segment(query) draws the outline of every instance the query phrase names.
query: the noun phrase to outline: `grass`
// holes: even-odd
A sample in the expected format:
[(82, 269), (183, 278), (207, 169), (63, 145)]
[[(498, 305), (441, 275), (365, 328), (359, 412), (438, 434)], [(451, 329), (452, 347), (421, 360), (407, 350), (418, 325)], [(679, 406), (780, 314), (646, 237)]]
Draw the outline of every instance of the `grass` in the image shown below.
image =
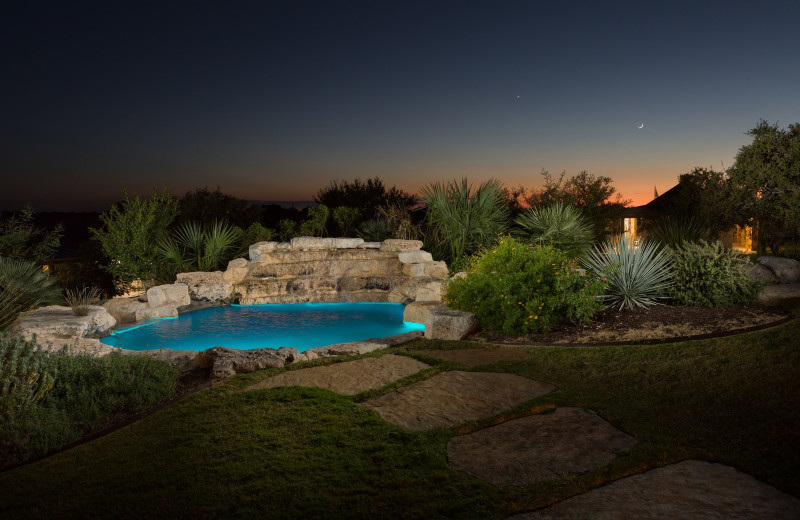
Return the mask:
[[(582, 348), (532, 348), (530, 360), (501, 362), (477, 370), (507, 372), (557, 384), (558, 390), (494, 417), (453, 428), (414, 433), (390, 425), (358, 403), (399, 385), (348, 397), (317, 389), (285, 388), (247, 392), (238, 391), (277, 371), (246, 374), (191, 396), (113, 434), (30, 465), (0, 474), (0, 518), (112, 518), (149, 517), (194, 518), (503, 518), (511, 513), (537, 508), (617, 478), (693, 457), (731, 465), (798, 497), (800, 491), (800, 318), (773, 329), (714, 340), (659, 345)], [(448, 467), (445, 446), (452, 436), (525, 414), (545, 412), (554, 406), (587, 406), (637, 439), (636, 447), (607, 466), (573, 478), (504, 489), (494, 487)], [(415, 355), (414, 348), (448, 349), (482, 345), (421, 340), (389, 351), (436, 363), (433, 368), (399, 382), (404, 384), (461, 366)]]

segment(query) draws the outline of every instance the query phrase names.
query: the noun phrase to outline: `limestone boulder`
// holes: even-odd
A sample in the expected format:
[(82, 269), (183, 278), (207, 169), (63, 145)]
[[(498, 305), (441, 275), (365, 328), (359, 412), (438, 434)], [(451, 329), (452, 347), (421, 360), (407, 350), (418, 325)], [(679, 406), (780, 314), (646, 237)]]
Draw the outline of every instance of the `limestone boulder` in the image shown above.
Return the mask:
[(115, 319), (118, 324), (132, 323), (137, 321), (136, 314), (138, 310), (147, 307), (147, 302), (141, 301), (137, 295), (132, 297), (118, 297), (107, 301), (102, 305), (111, 316)]
[(381, 245), (379, 250), (383, 251), (396, 252), (415, 251), (420, 250), (423, 244), (422, 241), (414, 240), (386, 239)]
[(141, 351), (118, 349), (122, 352), (129, 355), (143, 355), (151, 357), (158, 360), (163, 361), (177, 368), (180, 374), (185, 374), (195, 369), (197, 365), (197, 359), (199, 352), (187, 350), (178, 350), (164, 349)]
[(410, 278), (403, 283), (394, 287), (388, 296), (388, 301), (398, 303), (408, 303), (414, 301), (434, 301), (441, 302), (442, 286), (442, 281), (428, 278)]
[(224, 274), (220, 271), (213, 272), (199, 272), (179, 273), (177, 276), (177, 282), (186, 284), (188, 288), (190, 298), (193, 300), (211, 301), (226, 300), (230, 298), (233, 290), (233, 283), (224, 280)]
[(399, 261), (404, 264), (416, 264), (426, 262), (432, 262), (433, 260), (431, 253), (425, 251), (419, 250), (413, 251), (404, 251), (399, 253), (398, 256)]
[(179, 313), (177, 306), (170, 304), (164, 304), (166, 305), (154, 306), (147, 305), (137, 309), (135, 316), (135, 321), (155, 319), (171, 317), (177, 317)]
[(448, 269), (446, 263), (441, 261), (437, 262), (418, 263), (408, 263), (403, 265), (402, 270), (403, 274), (413, 278), (427, 277), (439, 280), (445, 280), (448, 276)]
[(428, 320), (425, 324), (426, 328), (425, 333), (425, 339), (460, 340), (479, 329), (477, 320), (473, 314), (468, 312), (463, 311), (453, 310), (443, 306), (438, 306), (429, 310), (428, 315)]
[(294, 361), (299, 355), (299, 350), (292, 348), (285, 348), (273, 349), (269, 348), (246, 350), (231, 349), (223, 347), (215, 347), (199, 353), (196, 359), (196, 365), (200, 368), (210, 369), (211, 377), (216, 379), (233, 376), (238, 373), (246, 373), (268, 368), (279, 368)]
[(89, 310), (86, 316), (76, 316), (70, 307), (60, 306), (47, 306), (29, 312), (22, 321), (14, 326), (12, 332), (16, 335), (20, 335), (29, 340), (35, 335), (39, 338), (44, 339), (48, 338), (62, 340), (78, 339), (86, 336), (103, 334), (112, 328), (116, 323), (115, 318), (104, 308), (100, 306), (89, 306)]
[(183, 283), (177, 283), (173, 284), (167, 284), (153, 287), (147, 290), (147, 295), (148, 307), (159, 307), (167, 305), (171, 305), (177, 307), (191, 304), (191, 300), (187, 284)]
[(307, 237), (295, 237), (290, 240), (292, 249), (305, 250), (330, 249), (335, 248), (335, 238)]
[(364, 242), (357, 247), (360, 249), (380, 249), (382, 244), (381, 242)]
[(403, 320), (409, 322), (424, 324), (428, 322), (428, 314), (431, 309), (440, 305), (440, 302), (434, 301), (416, 301), (406, 305), (404, 311)]
[(234, 285), (242, 282), (247, 275), (248, 269), (248, 261), (244, 258), (237, 258), (229, 262), (226, 271), (224, 271), (222, 277), (223, 281), (232, 283)]
[(761, 265), (768, 267), (774, 274), (779, 283), (795, 283), (800, 282), (800, 264), (797, 260), (770, 256), (763, 256), (758, 258), (757, 262)]
[(753, 279), (767, 283), (776, 283), (777, 279), (773, 271), (764, 265), (757, 263), (749, 263), (743, 265), (744, 271)]
[(265, 253), (271, 252), (277, 249), (278, 243), (269, 241), (262, 241), (249, 246), (248, 255), (252, 262), (258, 262), (260, 257)]
[(360, 238), (351, 238), (341, 237), (334, 239), (334, 247), (338, 249), (348, 249), (357, 248), (364, 244), (364, 240)]

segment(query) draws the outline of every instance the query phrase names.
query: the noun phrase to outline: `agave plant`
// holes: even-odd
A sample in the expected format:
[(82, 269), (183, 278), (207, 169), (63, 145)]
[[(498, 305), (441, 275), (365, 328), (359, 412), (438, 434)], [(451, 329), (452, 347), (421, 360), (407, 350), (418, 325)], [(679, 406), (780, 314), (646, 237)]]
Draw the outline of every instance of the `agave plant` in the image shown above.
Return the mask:
[(216, 222), (208, 229), (203, 230), (197, 222), (183, 224), (171, 235), (160, 242), (159, 248), (162, 255), (178, 272), (197, 271), (213, 271), (222, 267), (230, 258), (235, 251), (241, 231), (222, 222)]
[(60, 300), (60, 290), (56, 285), (55, 277), (48, 277), (40, 266), (30, 261), (0, 257), (0, 331), (8, 329), (28, 311), (42, 304), (57, 304)]
[(514, 222), (521, 228), (518, 234), (536, 243), (550, 246), (576, 256), (591, 248), (594, 234), (591, 223), (585, 219), (578, 208), (559, 202), (541, 207), (536, 207), (525, 210)]
[(584, 265), (597, 276), (608, 277), (609, 286), (602, 298), (608, 307), (628, 308), (632, 310), (637, 307), (644, 308), (661, 303), (668, 297), (664, 296), (673, 284), (673, 261), (669, 251), (659, 247), (653, 242), (644, 241), (637, 247), (625, 234), (614, 240), (609, 240), (601, 247), (596, 246), (584, 256)]
[(710, 237), (710, 230), (702, 225), (693, 218), (682, 219), (670, 216), (666, 216), (658, 219), (645, 226), (645, 230), (648, 240), (652, 241), (675, 250), (679, 248), (683, 242), (694, 243), (702, 241), (707, 241)]
[(432, 247), (436, 248), (442, 256), (450, 260), (457, 259), (473, 253), (480, 245), (494, 240), (506, 230), (509, 212), (501, 183), (493, 179), (479, 185), (475, 190), (464, 177), (461, 182), (451, 181), (446, 184), (437, 182), (421, 189), (421, 194), (426, 204), (427, 217), (430, 230), (427, 237)]

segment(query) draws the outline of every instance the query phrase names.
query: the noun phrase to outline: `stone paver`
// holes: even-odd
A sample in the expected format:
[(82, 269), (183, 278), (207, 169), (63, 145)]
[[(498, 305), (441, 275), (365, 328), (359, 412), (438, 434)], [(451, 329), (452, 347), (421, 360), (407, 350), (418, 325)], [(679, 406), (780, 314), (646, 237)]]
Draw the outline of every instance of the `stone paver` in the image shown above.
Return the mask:
[(391, 355), (377, 357), (367, 358), (325, 366), (315, 367), (285, 372), (246, 388), (245, 390), (254, 390), (284, 386), (304, 386), (317, 387), (347, 395), (353, 395), (367, 390), (384, 386), (396, 380), (413, 374), (430, 366), (408, 357)]
[(530, 357), (528, 353), (522, 350), (516, 349), (460, 349), (456, 350), (413, 350), (414, 353), (435, 357), (458, 362), (466, 366), (472, 367), (486, 364), (490, 364), (502, 361), (511, 361), (528, 359)]
[(445, 427), (489, 416), (533, 398), (546, 394), (555, 389), (553, 385), (510, 374), (453, 371), (439, 374), (427, 380), (416, 383), (364, 403), (375, 410), (384, 420), (405, 428), (418, 431), (438, 427)]
[(769, 520), (800, 519), (800, 500), (778, 490), (728, 466), (700, 461), (691, 460), (656, 469), (619, 480), (608, 485), (568, 499), (539, 511), (512, 516), (512, 520), (601, 519), (607, 520), (648, 519), (684, 519)]
[(551, 414), (535, 415), (513, 420), (469, 434), (453, 438), (447, 445), (448, 460), (453, 467), (496, 485), (522, 485), (531, 482), (558, 479), (588, 471), (606, 465), (619, 454), (633, 447), (635, 440), (592, 412), (577, 408), (563, 407)]

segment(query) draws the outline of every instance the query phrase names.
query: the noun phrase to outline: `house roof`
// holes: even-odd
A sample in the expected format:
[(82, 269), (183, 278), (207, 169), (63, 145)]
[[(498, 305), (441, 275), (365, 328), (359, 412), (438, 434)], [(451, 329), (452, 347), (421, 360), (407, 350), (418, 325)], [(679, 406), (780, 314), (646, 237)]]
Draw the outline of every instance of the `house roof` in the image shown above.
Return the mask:
[(673, 204), (674, 200), (680, 193), (682, 189), (682, 185), (678, 184), (646, 204), (626, 209), (623, 216), (628, 217), (644, 217), (657, 215)]

